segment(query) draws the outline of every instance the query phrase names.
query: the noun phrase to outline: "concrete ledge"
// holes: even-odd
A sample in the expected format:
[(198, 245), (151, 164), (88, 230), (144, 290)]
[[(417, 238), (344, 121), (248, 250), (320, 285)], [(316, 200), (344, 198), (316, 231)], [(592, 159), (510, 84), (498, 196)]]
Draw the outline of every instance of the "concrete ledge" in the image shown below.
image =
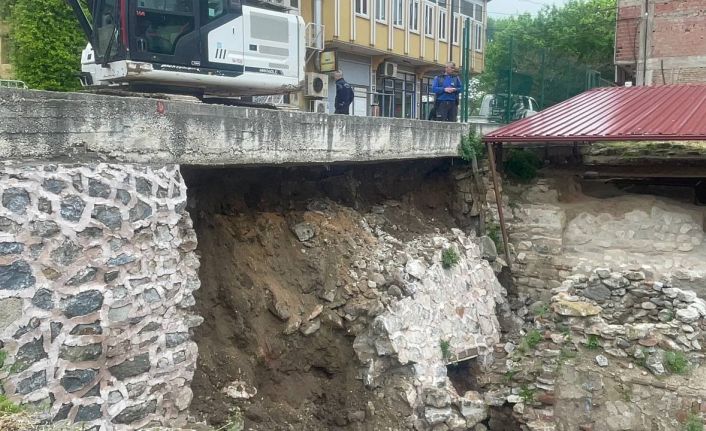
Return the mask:
[(233, 107), (178, 101), (161, 101), (143, 98), (104, 96), (82, 93), (62, 93), (25, 90), (1, 89), (0, 94), (0, 159), (90, 162), (97, 161), (158, 164), (169, 163), (206, 165), (258, 165), (379, 161), (447, 157), (456, 155), (461, 136), (469, 130), (470, 125), (399, 119), (330, 115)]

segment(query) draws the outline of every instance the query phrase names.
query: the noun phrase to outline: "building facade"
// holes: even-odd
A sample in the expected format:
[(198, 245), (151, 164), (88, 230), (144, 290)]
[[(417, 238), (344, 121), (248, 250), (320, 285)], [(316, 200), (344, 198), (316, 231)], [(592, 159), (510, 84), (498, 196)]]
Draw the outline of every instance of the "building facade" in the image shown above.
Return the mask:
[(636, 85), (654, 85), (684, 83), (706, 82), (706, 0), (618, 0), (618, 7), (615, 49), (616, 82), (623, 84), (628, 81)]
[[(464, 22), (470, 22), (471, 74), (477, 74), (483, 70), (488, 0), (303, 0), (299, 7), (306, 23), (316, 23), (316, 8), (319, 1), (324, 47), (325, 51), (335, 51), (337, 67), (354, 89), (355, 99), (350, 111), (354, 115), (366, 116), (371, 115), (415, 119), (426, 118), (433, 104), (431, 85), (434, 76), (442, 72), (444, 64), (452, 60), (460, 67)], [(305, 92), (309, 109), (316, 103), (327, 103), (327, 112), (332, 112), (336, 86), (332, 79), (327, 79), (328, 93), (318, 100)], [(313, 53), (306, 69), (314, 73), (320, 72), (317, 52)]]

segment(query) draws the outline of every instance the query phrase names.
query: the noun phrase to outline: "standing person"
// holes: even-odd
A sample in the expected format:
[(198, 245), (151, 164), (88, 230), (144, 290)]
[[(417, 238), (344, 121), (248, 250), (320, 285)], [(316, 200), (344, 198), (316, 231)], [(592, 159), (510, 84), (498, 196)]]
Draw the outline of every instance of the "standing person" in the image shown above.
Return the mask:
[(354, 93), (352, 87), (343, 79), (343, 73), (338, 70), (333, 73), (336, 84), (335, 109), (335, 114), (343, 114), (348, 115), (350, 105), (353, 101), (354, 97)]
[(434, 80), (432, 90), (435, 95), (436, 121), (442, 121), (453, 122), (457, 121), (459, 96), (463, 91), (462, 83), (456, 74), (456, 70), (455, 63), (450, 62), (445, 65), (445, 73), (436, 77)]

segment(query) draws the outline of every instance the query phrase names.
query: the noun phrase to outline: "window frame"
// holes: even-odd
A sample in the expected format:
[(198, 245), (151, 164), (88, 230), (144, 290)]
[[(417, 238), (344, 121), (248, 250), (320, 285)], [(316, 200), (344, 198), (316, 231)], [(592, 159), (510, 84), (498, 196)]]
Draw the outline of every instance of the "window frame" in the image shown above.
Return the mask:
[(410, 0), (410, 16), (408, 24), (409, 31), (416, 34), (420, 34), (420, 8), (420, 0)]
[(357, 16), (359, 16), (365, 18), (370, 18), (369, 9), (369, 0), (355, 0), (354, 7), (356, 17)]
[(375, 0), (375, 21), (380, 23), (387, 24), (387, 0)]
[(435, 32), (435, 13), (434, 13), (436, 4), (425, 2), (424, 4), (425, 8), (424, 21), (424, 37), (434, 38)]
[[(448, 14), (447, 9), (439, 8), (438, 11), (438, 37), (440, 41), (447, 42), (448, 38)], [(443, 35), (441, 34), (443, 29)]]
[(451, 32), (451, 41), (453, 45), (458, 46), (460, 45), (460, 39), (462, 31), (461, 30), (463, 26), (463, 22), (464, 20), (462, 15), (457, 13), (453, 13), (452, 27)]
[(391, 19), (394, 27), (400, 28), (404, 28), (405, 22), (405, 15), (404, 0), (392, 0), (392, 15)]
[(475, 23), (474, 38), (474, 50), (477, 52), (483, 52), (483, 25), (479, 23)]

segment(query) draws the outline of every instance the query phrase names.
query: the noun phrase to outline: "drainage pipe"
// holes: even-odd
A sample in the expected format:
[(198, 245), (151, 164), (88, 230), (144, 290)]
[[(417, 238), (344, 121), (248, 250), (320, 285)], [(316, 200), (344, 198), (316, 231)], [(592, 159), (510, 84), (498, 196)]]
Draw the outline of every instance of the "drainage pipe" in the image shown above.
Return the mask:
[(314, 18), (316, 37), (316, 42), (317, 48), (321, 48), (323, 45), (323, 34), (320, 30), (322, 27), (323, 18), (322, 17), (322, 0), (314, 0)]
[(503, 239), (504, 249), (507, 264), (510, 271), (512, 270), (512, 264), (510, 258), (508, 236), (504, 216), (501, 196), (497, 179), (495, 155), (494, 146), (492, 142), (486, 142), (489, 161), (489, 167), (493, 183), (494, 193), (495, 194), (498, 211), (500, 225)]

